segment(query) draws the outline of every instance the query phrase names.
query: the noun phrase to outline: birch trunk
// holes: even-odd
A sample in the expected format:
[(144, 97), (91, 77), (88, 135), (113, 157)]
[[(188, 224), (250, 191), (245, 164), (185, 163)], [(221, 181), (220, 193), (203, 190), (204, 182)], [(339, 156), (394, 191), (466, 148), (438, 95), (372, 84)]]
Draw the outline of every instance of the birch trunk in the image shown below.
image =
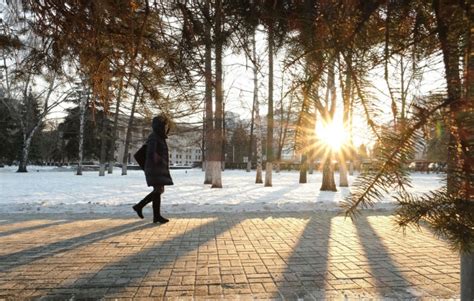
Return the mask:
[(79, 107), (80, 115), (79, 139), (78, 160), (78, 165), (76, 175), (82, 175), (83, 163), (83, 155), (84, 135), (85, 115), (86, 97), (81, 92), (80, 99), (80, 103)]
[[(28, 133), (28, 126), (24, 124), (23, 120), (21, 120), (21, 125), (23, 133), (23, 145), (19, 165), (17, 172), (27, 172), (28, 157), (32, 139), (43, 122), (43, 120), (46, 116), (50, 109), (49, 104), (49, 100), (53, 91), (56, 75), (54, 75), (50, 84), (48, 88), (48, 92), (46, 96), (43, 108), (43, 111), (39, 117), (37, 122), (32, 129)], [(30, 78), (28, 77), (27, 83), (24, 92), (24, 99), (26, 100), (28, 87)]]

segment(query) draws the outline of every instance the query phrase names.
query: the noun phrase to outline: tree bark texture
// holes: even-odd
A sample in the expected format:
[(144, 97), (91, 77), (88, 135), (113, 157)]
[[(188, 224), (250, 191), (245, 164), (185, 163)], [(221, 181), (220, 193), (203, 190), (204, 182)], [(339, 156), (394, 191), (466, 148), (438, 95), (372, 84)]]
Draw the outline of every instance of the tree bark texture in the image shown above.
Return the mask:
[(78, 165), (76, 175), (82, 175), (83, 163), (84, 136), (85, 116), (87, 98), (86, 97), (81, 91), (80, 95), (79, 116), (80, 120), (79, 131), (79, 139), (78, 160)]
[(105, 176), (105, 165), (106, 157), (107, 151), (106, 153), (107, 143), (107, 136), (106, 132), (107, 126), (106, 127), (107, 121), (107, 117), (104, 111), (104, 115), (102, 119), (101, 132), (101, 146), (100, 150), (99, 167), (99, 176)]
[(254, 61), (253, 72), (254, 89), (253, 94), (253, 103), (254, 107), (253, 108), (255, 112), (255, 128), (256, 150), (256, 179), (255, 183), (259, 184), (263, 184), (262, 173), (262, 129), (261, 120), (259, 112), (258, 89), (258, 73), (256, 49), (255, 30), (252, 39), (252, 49)]
[(122, 156), (122, 171), (121, 175), (127, 175), (127, 168), (129, 157), (129, 146), (131, 141), (131, 137), (133, 129), (134, 114), (135, 112), (137, 100), (138, 100), (140, 91), (140, 84), (141, 83), (137, 82), (135, 90), (134, 98), (132, 104), (131, 112), (129, 118), (126, 135), (124, 148), (124, 152)]
[(274, 38), (273, 19), (269, 25), (268, 32), (268, 57), (269, 63), (268, 96), (268, 104), (267, 127), (267, 139), (266, 162), (265, 183), (264, 187), (271, 187), (272, 185), (273, 154), (273, 50)]
[(108, 157), (108, 163), (109, 161), (108, 170), (108, 174), (112, 174), (113, 173), (114, 161), (115, 146), (117, 138), (118, 124), (118, 120), (121, 102), (123, 87), (123, 78), (120, 83), (120, 85), (116, 102), (116, 108), (114, 116), (114, 122), (112, 136), (110, 143), (110, 147)]
[(211, 188), (222, 188), (221, 166), (222, 162), (223, 125), (223, 105), (222, 70), (222, 54), (223, 46), (222, 23), (223, 14), (222, 7), (222, 0), (216, 0), (215, 7), (216, 7), (215, 18), (215, 104), (214, 127), (214, 133), (212, 162), (212, 184)]
[(211, 25), (209, 21), (210, 15), (210, 7), (209, 0), (205, 0), (204, 5), (204, 12), (206, 16), (205, 21), (205, 30), (204, 34), (205, 50), (205, 121), (204, 125), (205, 129), (205, 155), (206, 159), (205, 166), (205, 175), (204, 184), (212, 184), (212, 170), (210, 164), (208, 164), (212, 156), (213, 134), (214, 130), (213, 119), (213, 111), (212, 104), (213, 106), (212, 91), (213, 86), (212, 77), (212, 52), (211, 29)]

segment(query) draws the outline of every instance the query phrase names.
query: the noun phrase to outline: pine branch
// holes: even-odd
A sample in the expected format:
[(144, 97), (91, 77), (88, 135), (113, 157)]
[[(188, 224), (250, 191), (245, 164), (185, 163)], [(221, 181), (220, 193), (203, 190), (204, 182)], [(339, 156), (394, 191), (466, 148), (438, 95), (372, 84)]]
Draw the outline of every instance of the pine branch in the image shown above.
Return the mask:
[(450, 242), (452, 249), (464, 252), (471, 252), (474, 248), (474, 202), (467, 199), (460, 199), (455, 195), (447, 193), (446, 186), (436, 191), (426, 193), (420, 196), (416, 196), (407, 193), (401, 194), (395, 197), (399, 204), (396, 210), (396, 221), (398, 225), (404, 228), (411, 226), (419, 226), (421, 221), (425, 221), (438, 237), (446, 238)]
[(403, 185), (409, 181), (407, 174), (403, 171), (403, 167), (408, 161), (410, 155), (416, 147), (418, 139), (417, 133), (428, 121), (433, 114), (440, 109), (450, 104), (451, 100), (447, 99), (430, 110), (426, 109), (420, 107), (415, 117), (416, 123), (411, 127), (409, 127), (399, 135), (388, 135), (378, 140), (383, 148), (379, 158), (382, 163), (378, 167), (376, 173), (368, 173), (359, 177), (354, 186), (356, 191), (346, 198), (341, 206), (345, 211), (347, 216), (354, 216), (359, 207), (366, 208), (373, 205), (375, 201), (382, 201), (384, 194), (389, 193), (389, 190), (396, 182), (398, 187), (403, 187)]

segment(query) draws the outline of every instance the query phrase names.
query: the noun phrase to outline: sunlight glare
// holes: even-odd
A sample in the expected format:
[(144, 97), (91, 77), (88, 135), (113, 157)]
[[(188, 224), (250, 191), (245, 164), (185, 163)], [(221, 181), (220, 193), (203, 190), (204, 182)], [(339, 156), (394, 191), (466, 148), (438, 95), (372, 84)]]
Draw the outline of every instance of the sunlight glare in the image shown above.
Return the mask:
[(317, 131), (318, 136), (321, 141), (335, 151), (339, 150), (347, 141), (347, 136), (348, 136), (344, 127), (341, 123), (331, 122), (331, 123), (322, 125), (321, 129)]

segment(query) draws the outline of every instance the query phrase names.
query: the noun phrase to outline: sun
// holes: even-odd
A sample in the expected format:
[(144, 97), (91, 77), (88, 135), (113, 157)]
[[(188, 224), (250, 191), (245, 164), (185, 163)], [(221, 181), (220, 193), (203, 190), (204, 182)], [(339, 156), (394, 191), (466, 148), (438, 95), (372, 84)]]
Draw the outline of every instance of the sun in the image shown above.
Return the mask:
[(322, 127), (317, 130), (317, 136), (321, 142), (329, 147), (334, 151), (340, 150), (343, 145), (347, 143), (347, 134), (344, 126), (340, 123), (331, 122), (331, 123), (322, 124)]

